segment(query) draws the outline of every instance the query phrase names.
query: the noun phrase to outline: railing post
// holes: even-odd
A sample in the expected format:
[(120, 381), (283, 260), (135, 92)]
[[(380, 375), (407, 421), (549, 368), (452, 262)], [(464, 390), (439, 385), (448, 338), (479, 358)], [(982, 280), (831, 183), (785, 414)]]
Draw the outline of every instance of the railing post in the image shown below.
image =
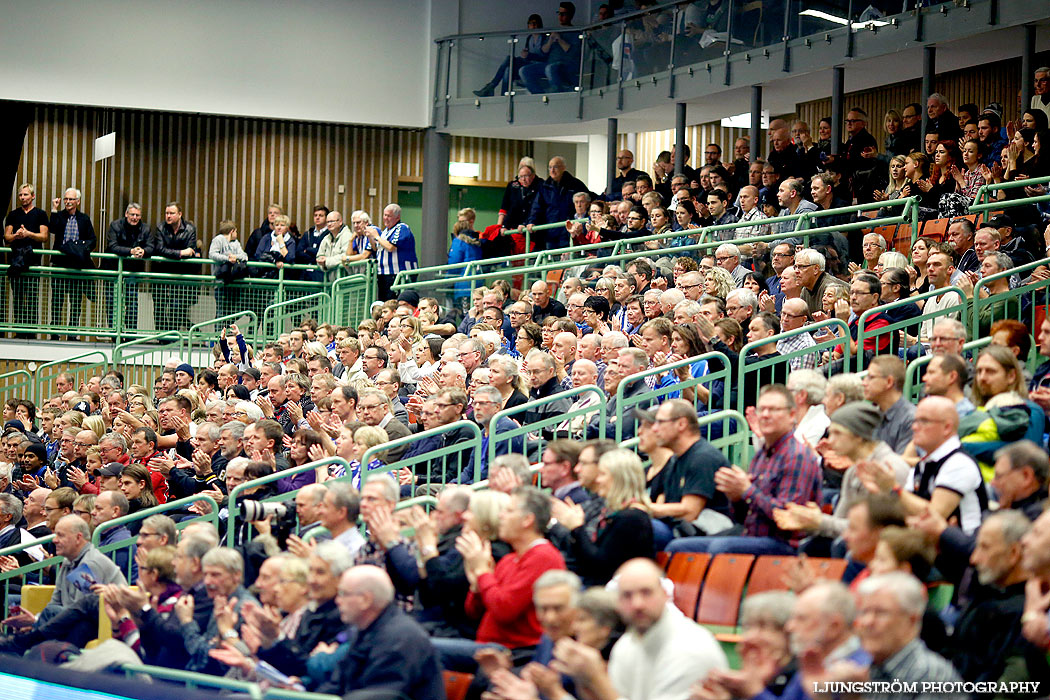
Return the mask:
[(726, 45), (723, 53), (725, 62), (724, 71), (724, 85), (728, 86), (731, 85), (731, 70), (730, 59), (732, 42), (733, 20), (733, 16), (735, 12), (735, 0), (730, 0), (727, 23)]
[(117, 345), (123, 342), (122, 331), (126, 330), (124, 321), (125, 289), (125, 280), (123, 266), (123, 256), (117, 256), (117, 276), (114, 284), (112, 309), (114, 326), (116, 337), (114, 345)]
[(626, 21), (623, 21), (621, 27), (621, 34), (620, 38), (621, 44), (621, 57), (618, 75), (618, 94), (617, 109), (622, 111), (624, 96), (624, 79), (625, 67), (626, 45), (627, 38), (626, 31)]
[(576, 89), (578, 96), (578, 111), (577, 118), (583, 120), (584, 102), (583, 77), (584, 73), (586, 33), (582, 31), (578, 36), (580, 47), (580, 52), (578, 78)]
[(515, 61), (518, 39), (517, 35), (513, 35), (508, 39), (509, 51), (509, 59), (507, 81), (508, 88), (507, 91), (507, 119), (508, 123), (513, 123), (514, 117), (513, 111), (514, 109), (513, 101), (514, 95), (514, 81), (516, 74)]
[(668, 64), (669, 76), (669, 87), (668, 98), (672, 100), (675, 96), (675, 61), (676, 41), (678, 33), (678, 26), (681, 8), (681, 5), (675, 5), (673, 12), (669, 60)]

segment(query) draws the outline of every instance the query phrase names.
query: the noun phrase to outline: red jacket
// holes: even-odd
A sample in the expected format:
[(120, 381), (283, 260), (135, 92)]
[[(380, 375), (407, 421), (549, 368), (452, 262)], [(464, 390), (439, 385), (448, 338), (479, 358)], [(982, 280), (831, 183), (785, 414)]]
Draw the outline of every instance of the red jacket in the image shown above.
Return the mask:
[(155, 457), (164, 457), (164, 453), (156, 451), (139, 461), (137, 459), (135, 463), (145, 466), (150, 474), (152, 489), (156, 497), (159, 504), (166, 503), (168, 495), (168, 485), (166, 477), (160, 472), (149, 466), (149, 462)]
[(533, 646), (539, 643), (542, 631), (536, 616), (533, 604), (533, 584), (546, 570), (566, 568), (562, 555), (549, 541), (543, 540), (520, 555), (514, 552), (509, 553), (498, 562), (493, 573), (483, 574), (478, 580), (478, 592), (470, 592), (466, 598), (465, 607), (467, 614), (474, 618), (481, 618), (476, 640), (481, 643), (498, 643), (510, 648)]

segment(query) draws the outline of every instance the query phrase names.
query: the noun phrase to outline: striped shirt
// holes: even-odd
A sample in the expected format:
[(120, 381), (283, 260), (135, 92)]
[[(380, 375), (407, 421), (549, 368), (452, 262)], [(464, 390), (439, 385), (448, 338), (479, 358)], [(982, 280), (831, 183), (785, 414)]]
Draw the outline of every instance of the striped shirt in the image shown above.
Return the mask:
[(922, 641), (917, 638), (907, 644), (887, 660), (880, 664), (872, 664), (869, 670), (870, 681), (880, 681), (917, 683), (920, 691), (916, 693), (899, 692), (867, 694), (871, 698), (911, 698), (915, 700), (952, 700), (970, 697), (962, 692), (952, 693), (944, 693), (922, 692), (922, 682), (960, 682), (962, 679), (952, 664), (939, 655), (928, 649)]
[(396, 245), (395, 250), (391, 251), (382, 246), (378, 246), (377, 255), (378, 275), (394, 275), (401, 271), (416, 269), (418, 265), (415, 248), (414, 237), (408, 225), (400, 222), (391, 227), (382, 230), (380, 239)]

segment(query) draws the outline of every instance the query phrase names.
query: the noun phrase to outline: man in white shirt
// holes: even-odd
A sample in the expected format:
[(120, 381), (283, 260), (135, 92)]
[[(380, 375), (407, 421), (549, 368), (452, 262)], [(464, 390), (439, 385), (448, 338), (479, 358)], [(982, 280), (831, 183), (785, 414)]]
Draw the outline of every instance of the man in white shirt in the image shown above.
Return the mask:
[(915, 446), (925, 457), (916, 465), (903, 488), (896, 486), (892, 469), (888, 466), (867, 462), (858, 465), (858, 471), (866, 486), (898, 495), (907, 513), (915, 516), (930, 508), (944, 518), (958, 517), (961, 529), (968, 534), (973, 534), (980, 526), (983, 510), (987, 508), (987, 495), (983, 478), (976, 461), (962, 450), (961, 443), (957, 433), (959, 420), (954, 403), (946, 397), (927, 397), (918, 404), (913, 421), (913, 441)]
[(827, 381), (823, 375), (812, 369), (794, 370), (788, 377), (787, 388), (794, 395), (796, 405), (795, 414), (797, 424), (795, 437), (815, 450), (818, 441), (823, 437), (830, 423), (822, 402), (826, 391)]
[(609, 679), (622, 696), (634, 700), (651, 700), (688, 697), (693, 684), (702, 681), (712, 669), (728, 669), (726, 657), (710, 632), (685, 616), (669, 602), (668, 594), (662, 585), (662, 572), (651, 560), (633, 559), (620, 567), (616, 575), (619, 613), (628, 626), (628, 630), (612, 649), (608, 667)]

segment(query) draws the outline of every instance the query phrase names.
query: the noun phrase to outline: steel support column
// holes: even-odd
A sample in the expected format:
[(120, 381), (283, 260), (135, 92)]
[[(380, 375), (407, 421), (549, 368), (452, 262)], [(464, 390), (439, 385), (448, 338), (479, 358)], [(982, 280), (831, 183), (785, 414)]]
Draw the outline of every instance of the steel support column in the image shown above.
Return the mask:
[(686, 103), (680, 102), (676, 104), (675, 144), (676, 146), (674, 154), (674, 173), (679, 174), (683, 172), (683, 167), (685, 164), (684, 152), (681, 146), (685, 144), (686, 120)]
[(754, 85), (751, 89), (751, 108), (750, 145), (751, 163), (763, 155), (761, 146), (762, 138), (762, 127), (761, 123), (762, 105), (762, 86), (758, 85)]
[(921, 89), (921, 97), (919, 101), (922, 107), (921, 133), (924, 136), (926, 132), (929, 119), (928, 113), (926, 109), (926, 102), (929, 97), (934, 91), (934, 81), (936, 70), (936, 46), (925, 46), (923, 50), (923, 69)]
[(425, 130), (422, 194), (422, 229), (416, 235), (420, 265), (425, 266), (440, 265), (447, 261), (447, 232), (449, 228), (449, 201), (450, 193), (448, 169), (449, 165), (451, 136), (440, 132), (432, 127)]
[(831, 126), (832, 130), (831, 139), (832, 154), (838, 155), (842, 144), (842, 138), (844, 114), (844, 66), (833, 66), (833, 73), (831, 114)]
[(1022, 112), (1030, 107), (1033, 94), (1034, 69), (1033, 62), (1035, 51), (1036, 26), (1032, 25), (1024, 25), (1024, 43), (1022, 52), (1021, 71), (1021, 98)]

